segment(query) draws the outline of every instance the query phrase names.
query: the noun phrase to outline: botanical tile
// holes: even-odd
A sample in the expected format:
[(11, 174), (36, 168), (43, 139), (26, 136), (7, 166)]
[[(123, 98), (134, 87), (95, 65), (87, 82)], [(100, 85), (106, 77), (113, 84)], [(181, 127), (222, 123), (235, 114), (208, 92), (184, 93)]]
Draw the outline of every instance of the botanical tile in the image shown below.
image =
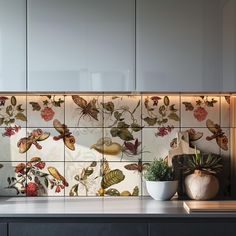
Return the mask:
[(169, 150), (171, 149), (171, 144), (173, 140), (177, 138), (177, 134), (180, 130), (177, 128), (167, 129), (162, 127), (159, 127), (155, 128), (143, 128), (142, 133), (143, 146), (142, 147), (143, 151), (142, 158), (143, 161), (152, 161), (156, 158), (166, 158), (168, 155)]
[(221, 96), (221, 110), (220, 114), (221, 116), (220, 120), (221, 119), (220, 123), (221, 127), (228, 127), (232, 126), (230, 124), (230, 96)]
[(57, 119), (58, 120), (62, 123), (64, 123), (65, 118), (64, 117), (64, 103), (65, 97), (62, 95), (37, 95), (39, 96), (28, 95), (27, 98), (27, 113), (28, 121), (27, 126), (30, 127), (53, 127), (53, 120)]
[(100, 185), (101, 180), (100, 173), (100, 162), (94, 161), (92, 162), (65, 162), (65, 177), (69, 183), (69, 187), (67, 189), (66, 187), (65, 195), (68, 196), (96, 196), (97, 192), (100, 188), (101, 184)]
[(138, 128), (135, 133), (135, 131), (131, 128), (130, 127), (124, 128), (119, 128), (115, 127), (117, 128), (104, 128), (104, 136), (102, 142), (94, 146), (98, 150), (103, 150), (104, 155), (107, 160), (110, 161), (136, 161), (140, 159), (141, 159), (142, 149), (142, 131)]
[(27, 164), (28, 170), (27, 178), (26, 193), (27, 196), (64, 196), (65, 192), (65, 189), (69, 187), (69, 184), (67, 180), (64, 176), (64, 162), (44, 162), (44, 160), (37, 157), (33, 157), (33, 158), (29, 160)]
[[(32, 140), (36, 143), (32, 143), (28, 150), (27, 151), (27, 160), (31, 159), (33, 157), (40, 157), (42, 160), (47, 161), (64, 161), (64, 146), (63, 138), (58, 136), (61, 134), (57, 132), (55, 128), (28, 128), (27, 131), (27, 135), (26, 137), (30, 140)], [(25, 148), (27, 149), (26, 145)]]
[(220, 97), (218, 96), (208, 96), (204, 95), (194, 96), (190, 96), (182, 95), (181, 98), (181, 127), (206, 127), (210, 125), (208, 123), (207, 125), (207, 120), (211, 120), (212, 122), (216, 124), (220, 124)]
[[(109, 166), (110, 170), (111, 171), (106, 174), (106, 178), (104, 179), (101, 178), (101, 185), (105, 191), (104, 192), (104, 196), (114, 196), (118, 195), (125, 196), (137, 196), (141, 195), (141, 174), (139, 171), (135, 170), (129, 170), (128, 165), (135, 164), (132, 162), (109, 162)], [(110, 184), (113, 183), (112, 185)]]
[(25, 137), (26, 135), (26, 128), (20, 128), (12, 130), (11, 128), (0, 128), (0, 151), (1, 149), (0, 157), (0, 161), (5, 161), (9, 162), (14, 161), (21, 161), (25, 162), (26, 160), (26, 154), (24, 153), (20, 153), (18, 145), (18, 143), (20, 139)]
[(119, 127), (130, 126), (128, 127), (139, 128), (141, 125), (141, 95), (119, 95), (107, 96), (108, 95), (104, 96), (104, 102), (102, 105), (104, 116), (104, 125), (106, 128)]
[(3, 127), (13, 127), (17, 128), (22, 127), (26, 127), (26, 119), (27, 121), (26, 114), (26, 96), (24, 95), (15, 95), (7, 96), (3, 95), (1, 96), (0, 97), (0, 126)]
[(102, 95), (85, 95), (76, 94), (72, 95), (67, 95), (65, 99), (66, 100), (65, 109), (65, 121), (67, 126), (70, 127), (103, 127), (103, 115), (102, 111), (103, 97)]
[(148, 95), (143, 95), (142, 98), (142, 126), (147, 127), (159, 127), (161, 126), (180, 127), (180, 109), (179, 105), (180, 97), (179, 95), (166, 95), (150, 94)]
[(97, 150), (96, 150), (95, 146), (97, 146), (94, 144), (101, 142), (103, 139), (103, 129), (101, 128), (69, 128), (71, 134), (74, 138), (75, 139), (74, 150), (68, 149), (70, 148), (65, 147), (65, 161), (80, 161), (84, 162), (89, 161), (98, 161), (102, 159), (102, 153)]
[(0, 196), (25, 196), (25, 182), (23, 185), (21, 182), (26, 179), (25, 173), (23, 172), (21, 167), (25, 168), (23, 167), (27, 164), (24, 162), (2, 162), (4, 163), (0, 163), (0, 180), (1, 178), (0, 185)]
[(182, 131), (188, 131), (190, 136), (189, 137), (191, 146), (194, 147), (195, 147), (202, 152), (207, 153), (211, 153), (220, 154), (220, 149), (224, 148), (226, 149), (227, 147), (229, 150), (229, 144), (225, 145), (226, 144), (222, 145), (221, 143), (222, 148), (220, 148), (220, 147), (217, 142), (223, 141), (223, 137), (214, 138), (214, 134), (207, 128), (202, 128), (196, 127), (198, 128), (182, 128)]

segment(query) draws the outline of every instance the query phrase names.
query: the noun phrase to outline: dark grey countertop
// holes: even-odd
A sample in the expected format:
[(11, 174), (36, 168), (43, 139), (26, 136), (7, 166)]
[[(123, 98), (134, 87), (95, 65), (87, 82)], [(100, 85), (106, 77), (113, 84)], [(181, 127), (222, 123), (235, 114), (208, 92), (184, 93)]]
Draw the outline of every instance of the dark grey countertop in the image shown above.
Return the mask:
[(202, 213), (194, 213), (188, 214), (183, 207), (183, 201), (171, 200), (173, 201), (156, 201), (148, 197), (139, 198), (127, 197), (100, 198), (94, 197), (89, 198), (51, 197), (38, 197), (34, 198), (20, 197), (14, 197), (10, 198), (0, 198), (0, 217), (54, 217), (121, 217), (131, 217), (135, 218), (139, 217), (146, 218), (169, 218), (173, 217), (190, 218), (188, 217), (195, 218), (236, 218), (236, 212)]

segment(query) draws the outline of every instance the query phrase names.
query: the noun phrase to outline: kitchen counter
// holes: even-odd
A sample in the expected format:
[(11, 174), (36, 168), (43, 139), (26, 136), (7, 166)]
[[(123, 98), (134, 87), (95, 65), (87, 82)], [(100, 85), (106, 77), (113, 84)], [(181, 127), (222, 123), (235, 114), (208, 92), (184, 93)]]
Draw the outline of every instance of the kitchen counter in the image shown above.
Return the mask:
[(171, 200), (173, 201), (156, 201), (148, 197), (138, 198), (123, 197), (105, 198), (99, 198), (95, 197), (87, 198), (83, 198), (43, 197), (30, 198), (20, 197), (14, 198), (0, 198), (0, 217), (12, 217), (16, 218), (23, 217), (64, 217), (68, 218), (73, 217), (112, 217), (153, 218), (167, 218), (171, 217), (178, 218), (213, 218), (236, 218), (236, 212), (198, 213), (194, 213), (188, 214), (183, 207), (183, 201)]
[(235, 235), (236, 221), (236, 213), (231, 212), (227, 213), (193, 213), (189, 214), (184, 210), (182, 201), (173, 200), (171, 201), (156, 201), (148, 197), (138, 198), (129, 197), (99, 198), (95, 197), (87, 198), (40, 197), (34, 198), (17, 197), (19, 198), (0, 198), (0, 236), (43, 236), (77, 236), (81, 235), (86, 236), (158, 236), (166, 235), (185, 236), (205, 236), (212, 235), (217, 236), (228, 235), (226, 236)]

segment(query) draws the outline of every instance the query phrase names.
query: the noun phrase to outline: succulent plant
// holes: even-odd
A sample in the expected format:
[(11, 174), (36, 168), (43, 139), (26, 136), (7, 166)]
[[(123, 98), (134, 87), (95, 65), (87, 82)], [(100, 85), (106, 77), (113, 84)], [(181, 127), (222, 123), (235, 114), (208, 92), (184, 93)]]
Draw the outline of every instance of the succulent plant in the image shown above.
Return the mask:
[(204, 155), (199, 152), (199, 153), (196, 152), (194, 156), (190, 157), (190, 158), (188, 161), (186, 166), (185, 167), (185, 174), (193, 173), (196, 170), (202, 171), (208, 174), (216, 174), (221, 172), (223, 168), (222, 162), (222, 158), (221, 157), (210, 153), (208, 156)]
[(168, 164), (165, 160), (161, 159), (155, 159), (146, 169), (144, 174), (144, 178), (148, 181), (170, 181), (174, 180), (174, 173), (172, 167), (168, 166)]

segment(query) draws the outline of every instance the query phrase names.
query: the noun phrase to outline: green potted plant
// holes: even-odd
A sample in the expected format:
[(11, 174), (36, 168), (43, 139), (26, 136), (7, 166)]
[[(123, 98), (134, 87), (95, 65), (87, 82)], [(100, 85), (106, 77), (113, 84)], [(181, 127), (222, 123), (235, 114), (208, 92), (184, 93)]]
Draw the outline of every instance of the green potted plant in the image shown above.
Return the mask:
[(196, 153), (194, 156), (190, 157), (185, 167), (185, 173), (187, 176), (185, 179), (185, 189), (187, 194), (189, 198), (196, 200), (208, 200), (214, 198), (217, 194), (219, 190), (219, 182), (216, 176), (218, 174), (222, 171), (223, 167), (222, 162), (222, 158), (219, 156), (211, 154), (204, 155), (200, 153)]
[(176, 192), (177, 190), (178, 185), (178, 181), (174, 180), (174, 173), (172, 167), (168, 166), (168, 164), (165, 160), (161, 159), (155, 159), (146, 169), (144, 173), (144, 177), (146, 181), (146, 184), (147, 190), (151, 197), (155, 199), (156, 200), (168, 200), (172, 198)]

